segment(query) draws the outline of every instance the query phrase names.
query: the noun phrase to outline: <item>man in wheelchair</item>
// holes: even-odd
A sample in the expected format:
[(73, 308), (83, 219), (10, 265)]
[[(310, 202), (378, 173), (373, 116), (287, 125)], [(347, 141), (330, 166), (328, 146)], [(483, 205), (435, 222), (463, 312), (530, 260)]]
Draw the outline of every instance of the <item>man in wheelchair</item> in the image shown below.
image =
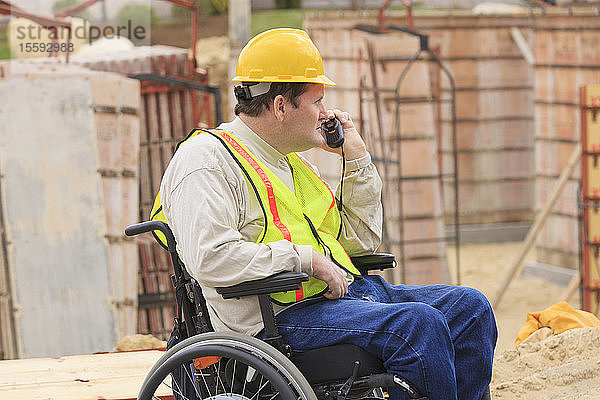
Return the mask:
[[(326, 357), (341, 359), (356, 346), (362, 353), (374, 360), (381, 372), (404, 379), (385, 384), (391, 399), (413, 398), (478, 400), (488, 395), (497, 332), (493, 312), (486, 298), (475, 289), (445, 285), (413, 286), (392, 286), (379, 276), (363, 274), (357, 267), (361, 256), (372, 254), (379, 246), (382, 233), (381, 180), (363, 141), (347, 112), (326, 109), (323, 103), (324, 85), (335, 85), (324, 74), (321, 56), (305, 31), (281, 28), (259, 34), (244, 47), (237, 62), (235, 119), (212, 130), (196, 130), (180, 143), (163, 177), (159, 198), (162, 208), (155, 207), (154, 217), (162, 213), (175, 237), (178, 253), (191, 277), (201, 286), (212, 327), (217, 332), (234, 332), (268, 339), (289, 355), (295, 353), (295, 361), (311, 384), (319, 375), (339, 372), (323, 359), (313, 359), (311, 368), (303, 365), (302, 356), (317, 348), (344, 349)], [(270, 316), (256, 296), (248, 296), (226, 289), (291, 271), (310, 279), (295, 285), (299, 288), (270, 294), (277, 328), (264, 330), (263, 315)], [(317, 146), (343, 156), (345, 173), (335, 195), (319, 176), (315, 168), (297, 153)], [(329, 147), (324, 135), (334, 134), (320, 128), (324, 121), (339, 119), (344, 140), (342, 147)], [(377, 258), (361, 260), (377, 264)], [(255, 373), (249, 366), (245, 374)]]

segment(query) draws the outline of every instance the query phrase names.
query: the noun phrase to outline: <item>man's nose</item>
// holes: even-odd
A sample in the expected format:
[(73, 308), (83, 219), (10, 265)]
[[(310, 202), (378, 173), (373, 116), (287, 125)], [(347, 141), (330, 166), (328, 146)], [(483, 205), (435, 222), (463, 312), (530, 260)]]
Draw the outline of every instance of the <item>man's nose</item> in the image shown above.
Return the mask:
[(319, 115), (319, 119), (327, 119), (328, 115), (326, 108), (325, 109), (324, 105), (322, 105), (320, 106)]

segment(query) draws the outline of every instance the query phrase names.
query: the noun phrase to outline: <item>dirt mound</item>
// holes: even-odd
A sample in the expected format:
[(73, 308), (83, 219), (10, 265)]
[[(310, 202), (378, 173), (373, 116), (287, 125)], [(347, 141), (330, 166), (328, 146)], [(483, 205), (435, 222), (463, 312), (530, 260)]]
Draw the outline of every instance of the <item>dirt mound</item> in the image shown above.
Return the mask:
[(132, 351), (136, 350), (157, 349), (163, 348), (166, 346), (166, 342), (162, 341), (155, 337), (150, 334), (136, 334), (134, 335), (130, 335), (125, 337), (118, 342), (115, 348), (115, 351)]
[(597, 399), (600, 392), (600, 327), (573, 329), (554, 336), (549, 328), (543, 328), (537, 331), (521, 344), (513, 349), (506, 350), (496, 355), (492, 384), (492, 397), (497, 400), (521, 398), (532, 399)]

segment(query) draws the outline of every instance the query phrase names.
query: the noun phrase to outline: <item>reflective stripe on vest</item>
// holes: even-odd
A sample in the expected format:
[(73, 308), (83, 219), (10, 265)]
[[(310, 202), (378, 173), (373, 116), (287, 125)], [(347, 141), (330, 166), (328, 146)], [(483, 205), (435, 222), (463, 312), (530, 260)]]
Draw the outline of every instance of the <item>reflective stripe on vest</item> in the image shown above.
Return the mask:
[[(265, 225), (257, 243), (268, 243), (280, 240), (287, 240), (300, 245), (311, 245), (313, 249), (330, 257), (338, 266), (357, 277), (360, 273), (352, 264), (348, 255), (336, 238), (341, 221), (340, 215), (335, 203), (334, 195), (329, 188), (313, 170), (294, 152), (286, 156), (292, 171), (295, 193), (290, 190), (276, 175), (250, 152), (242, 143), (229, 133), (221, 130), (202, 131), (197, 129), (191, 133), (178, 147), (186, 140), (202, 132), (207, 132), (217, 138), (227, 149), (243, 172), (249, 186), (255, 193), (265, 216)], [(302, 288), (294, 292), (281, 292), (270, 295), (274, 302), (281, 304), (289, 304), (324, 293), (328, 286), (320, 280), (310, 276), (309, 281), (303, 283)], [(152, 213), (152, 219), (166, 220), (161, 211), (159, 194), (156, 198)]]

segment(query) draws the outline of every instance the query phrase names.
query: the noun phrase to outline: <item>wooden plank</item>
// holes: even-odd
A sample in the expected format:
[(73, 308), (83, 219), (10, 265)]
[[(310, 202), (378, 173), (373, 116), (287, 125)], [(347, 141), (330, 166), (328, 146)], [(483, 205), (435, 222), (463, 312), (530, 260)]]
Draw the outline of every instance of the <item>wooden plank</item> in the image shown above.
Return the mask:
[(150, 140), (149, 131), (148, 121), (147, 120), (148, 116), (149, 98), (148, 100), (149, 94), (141, 94), (140, 101), (139, 115), (140, 125), (140, 144), (145, 144)]
[(532, 51), (521, 32), (518, 28), (512, 27), (510, 31), (512, 39), (514, 40), (522, 54), (528, 64), (533, 65), (535, 64), (534, 56)]
[[(68, 400), (123, 399), (135, 399), (147, 373), (153, 365), (165, 352), (157, 350), (127, 352), (72, 356), (56, 358), (43, 358), (0, 361), (0, 397), (4, 400), (26, 399), (31, 400), (54, 399)], [(161, 394), (166, 395), (170, 394), (166, 388), (161, 390)]]
[(597, 31), (579, 31), (580, 39), (580, 50), (581, 64), (588, 66), (593, 66), (597, 67), (600, 63), (600, 48), (598, 45), (598, 36)]
[(497, 308), (508, 286), (514, 278), (519, 275), (522, 270), (523, 264), (525, 257), (532, 245), (540, 230), (551, 211), (555, 203), (563, 189), (567, 181), (580, 159), (581, 155), (580, 149), (577, 146), (573, 151), (568, 164), (563, 171), (557, 182), (554, 190), (546, 205), (537, 215), (534, 224), (530, 229), (524, 242), (522, 249), (502, 283), (493, 302), (493, 306)]
[(161, 93), (157, 95), (158, 97), (158, 109), (160, 125), (159, 126), (159, 134), (161, 139), (170, 139), (172, 136), (172, 127), (170, 110), (169, 103), (169, 99), (170, 93)]
[(160, 137), (159, 129), (160, 129), (158, 117), (157, 102), (158, 104), (157, 94), (148, 94), (146, 96), (147, 106), (146, 110), (147, 122), (147, 128), (149, 133), (148, 137), (148, 141), (153, 142), (157, 141)]
[[(577, 64), (579, 61), (579, 32), (570, 30), (554, 30), (552, 33), (553, 55), (552, 59), (555, 64)], [(574, 22), (568, 21), (570, 22), (565, 21), (570, 25)]]
[(185, 121), (185, 131), (188, 132), (195, 128), (193, 117), (192, 95), (192, 91), (188, 89), (189, 90), (185, 90), (183, 97), (183, 106)]
[(140, 170), (139, 174), (140, 186), (139, 188), (140, 194), (141, 213), (140, 220), (146, 220), (149, 216), (149, 210), (145, 207), (151, 208), (156, 194), (153, 192), (151, 172), (150, 168), (151, 164), (150, 150), (149, 146), (147, 144), (140, 146)]
[(151, 180), (150, 191), (153, 197), (158, 193), (160, 186), (164, 169), (163, 162), (161, 147), (161, 144), (157, 142), (157, 143), (150, 144), (150, 156)]
[(181, 113), (182, 115), (181, 101), (182, 91), (177, 90), (173, 91), (169, 95), (169, 111), (173, 138), (178, 138), (184, 135), (184, 128), (182, 123), (183, 119)]

